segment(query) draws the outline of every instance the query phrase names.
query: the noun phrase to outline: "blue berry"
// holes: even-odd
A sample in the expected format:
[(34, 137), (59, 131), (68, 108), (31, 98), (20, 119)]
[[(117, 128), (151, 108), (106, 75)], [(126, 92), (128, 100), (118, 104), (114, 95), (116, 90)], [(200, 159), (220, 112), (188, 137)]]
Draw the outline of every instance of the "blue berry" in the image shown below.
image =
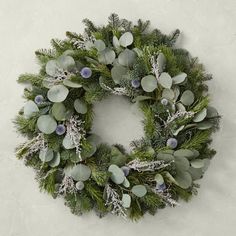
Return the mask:
[(140, 81), (136, 79), (133, 79), (131, 82), (131, 84), (133, 88), (137, 88), (140, 87)]
[(56, 133), (59, 135), (63, 135), (65, 133), (66, 129), (64, 125), (60, 124), (61, 125), (58, 125), (56, 129)]
[(171, 148), (172, 149), (176, 148), (178, 144), (178, 141), (174, 138), (169, 138), (167, 141), (167, 146)]
[(81, 191), (84, 187), (84, 183), (81, 181), (80, 181), (75, 184), (77, 185), (75, 185), (77, 190)]
[(126, 166), (122, 166), (124, 167), (121, 167), (122, 171), (123, 171), (125, 176), (128, 176), (130, 171), (130, 168)]
[(80, 72), (81, 76), (84, 78), (90, 78), (92, 74), (92, 70), (88, 67), (84, 67)]
[(158, 183), (156, 186), (156, 190), (159, 191), (164, 191), (166, 188), (166, 184), (164, 183), (160, 185)]
[(161, 104), (165, 106), (168, 104), (168, 100), (165, 98), (164, 97), (161, 101)]
[(43, 102), (44, 98), (42, 95), (37, 95), (34, 100), (36, 104), (41, 104)]

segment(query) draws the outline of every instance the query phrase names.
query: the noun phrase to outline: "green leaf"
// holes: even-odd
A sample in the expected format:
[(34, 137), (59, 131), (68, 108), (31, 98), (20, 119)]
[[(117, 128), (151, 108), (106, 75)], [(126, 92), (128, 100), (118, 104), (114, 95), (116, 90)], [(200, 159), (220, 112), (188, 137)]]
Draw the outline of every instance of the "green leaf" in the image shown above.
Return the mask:
[(46, 134), (50, 134), (54, 132), (55, 131), (57, 126), (57, 122), (54, 119), (54, 118), (49, 115), (43, 115), (39, 117), (37, 121), (37, 126), (40, 131)]
[(71, 149), (75, 148), (75, 145), (71, 139), (67, 134), (64, 138), (62, 143), (65, 149)]
[(54, 155), (53, 151), (52, 149), (44, 148), (46, 149), (41, 149), (39, 155), (40, 160), (43, 162), (49, 162), (53, 159)]
[(159, 82), (163, 88), (165, 88), (170, 89), (172, 85), (172, 79), (170, 75), (168, 73), (164, 72), (160, 75), (159, 80)]
[(159, 53), (157, 59), (158, 69), (160, 73), (162, 73), (165, 67), (166, 61), (166, 59), (163, 53)]
[(125, 177), (125, 178), (122, 184), (123, 184), (124, 187), (129, 188), (130, 187), (130, 183), (128, 179)]
[(173, 90), (169, 89), (163, 89), (162, 93), (162, 97), (168, 99), (169, 100), (173, 100), (175, 98), (175, 94)]
[(113, 81), (117, 84), (119, 84), (124, 75), (126, 75), (128, 71), (126, 67), (119, 65), (114, 66), (111, 70), (111, 74)]
[(48, 163), (50, 167), (55, 168), (53, 167), (57, 167), (60, 163), (60, 153), (57, 152), (54, 156), (52, 160)]
[(152, 97), (148, 96), (143, 96), (141, 95), (136, 97), (131, 101), (133, 102), (137, 102), (146, 100), (153, 99)]
[(202, 121), (204, 122), (201, 122), (197, 124), (197, 128), (200, 130), (204, 130), (212, 128), (213, 124), (212, 123), (207, 121)]
[(185, 73), (181, 73), (177, 75), (173, 77), (172, 76), (173, 84), (179, 84), (185, 81), (185, 80), (187, 76), (187, 74)]
[(118, 38), (115, 36), (113, 36), (113, 45), (115, 48), (119, 48), (120, 46), (120, 44)]
[(188, 149), (180, 149), (178, 150), (177, 150), (174, 152), (174, 156), (177, 157), (183, 157), (190, 158), (194, 156), (194, 155), (193, 151), (192, 151)]
[(76, 88), (80, 88), (83, 86), (80, 84), (75, 82), (70, 80), (71, 79), (64, 79), (63, 82), (64, 85), (68, 87)]
[(180, 100), (183, 104), (187, 106), (191, 105), (194, 101), (194, 95), (192, 91), (188, 90), (187, 90), (185, 91), (184, 91), (180, 99)]
[(69, 92), (69, 90), (63, 85), (54, 85), (52, 88), (51, 87), (47, 93), (47, 95), (48, 99), (52, 102), (61, 102), (65, 100)]
[(54, 116), (56, 120), (61, 121), (65, 120), (66, 118), (66, 108), (64, 104), (62, 103), (54, 103), (52, 107), (52, 115)]
[(136, 185), (134, 186), (133, 186), (131, 190), (133, 194), (137, 196), (138, 197), (142, 197), (146, 195), (147, 191), (146, 187), (143, 185)]
[(34, 115), (35, 113), (39, 111), (39, 109), (37, 105), (32, 101), (27, 101), (25, 105), (24, 104), (24, 108), (23, 110), (25, 118), (28, 119)]
[(207, 118), (213, 118), (218, 116), (218, 112), (217, 111), (214, 107), (210, 106), (208, 106), (207, 109)]
[(126, 194), (123, 194), (122, 197), (122, 206), (125, 208), (129, 208), (131, 204), (131, 199), (130, 195)]
[(181, 188), (185, 189), (189, 188), (192, 184), (192, 178), (189, 172), (185, 171), (185, 172), (180, 171), (182, 172), (177, 172), (177, 176), (176, 174), (175, 179), (178, 184)]
[(108, 65), (108, 64), (112, 64), (115, 59), (116, 56), (114, 51), (108, 48), (105, 48), (104, 50), (99, 53), (98, 57), (98, 61), (103, 64)]
[(148, 92), (152, 92), (153, 91), (157, 88), (157, 81), (156, 77), (152, 76), (154, 75), (149, 75), (144, 77), (143, 77), (141, 81), (141, 85), (144, 91)]
[(207, 114), (207, 109), (205, 108), (203, 108), (203, 110), (199, 112), (194, 116), (193, 121), (196, 122), (200, 122), (204, 120)]
[(61, 56), (57, 59), (57, 63), (58, 62), (60, 68), (64, 69), (65, 70), (70, 70), (75, 67), (75, 63), (74, 59), (71, 56), (63, 55)]
[(188, 159), (184, 157), (175, 157), (175, 162), (176, 168), (180, 171), (187, 171), (189, 169), (190, 165)]
[(106, 47), (105, 43), (103, 42), (105, 41), (98, 39), (100, 40), (96, 40), (94, 43), (95, 48), (99, 51), (103, 51)]
[(108, 170), (111, 174), (111, 177), (110, 177), (113, 182), (117, 184), (120, 184), (124, 182), (125, 178), (124, 172), (116, 165), (113, 164), (109, 166)]
[(133, 42), (133, 37), (132, 33), (128, 32), (126, 32), (120, 37), (119, 42), (121, 46), (126, 47), (132, 44)]
[(74, 166), (71, 171), (70, 174), (72, 178), (76, 181), (85, 181), (89, 179), (91, 175), (91, 169), (87, 166), (83, 164), (79, 164), (75, 166)]
[(192, 161), (191, 162), (191, 166), (194, 168), (200, 168), (204, 167), (204, 160), (200, 159), (196, 159)]
[(46, 67), (45, 69), (47, 74), (51, 76), (55, 76), (58, 71), (60, 66), (58, 62), (55, 60), (51, 60), (47, 62)]
[(155, 176), (155, 180), (157, 185), (162, 185), (164, 182), (164, 180), (161, 174), (156, 174)]
[(86, 114), (87, 112), (87, 107), (86, 103), (80, 100), (81, 99), (76, 99), (74, 102), (74, 107), (77, 112), (81, 114)]
[(135, 61), (136, 57), (136, 53), (133, 51), (129, 49), (125, 49), (124, 51), (119, 54), (118, 59), (119, 64), (120, 64), (127, 67), (131, 67)]

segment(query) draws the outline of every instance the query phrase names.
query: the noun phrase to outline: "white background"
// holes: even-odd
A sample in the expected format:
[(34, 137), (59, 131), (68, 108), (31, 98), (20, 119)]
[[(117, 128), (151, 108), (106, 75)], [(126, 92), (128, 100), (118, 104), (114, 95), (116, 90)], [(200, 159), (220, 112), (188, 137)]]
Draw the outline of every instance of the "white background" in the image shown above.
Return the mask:
[[(166, 236), (210, 236), (231, 236), (236, 235), (235, 225), (236, 221), (236, 150), (236, 78), (235, 74), (236, 52), (236, 0), (103, 0), (66, 0), (0, 0), (0, 150), (0, 236), (73, 236), (77, 235), (90, 236), (118, 235), (127, 236), (155, 235)], [(187, 49), (205, 64), (207, 70), (213, 74), (214, 79), (210, 84), (212, 96), (212, 102), (223, 116), (220, 133), (215, 134), (213, 145), (218, 152), (201, 184), (201, 188), (198, 195), (188, 204), (182, 203), (180, 207), (173, 209), (169, 208), (162, 210), (154, 217), (147, 215), (139, 223), (126, 222), (119, 218), (110, 216), (99, 220), (93, 213), (81, 217), (72, 215), (61, 199), (53, 200), (47, 195), (39, 192), (32, 170), (24, 166), (22, 162), (15, 159), (14, 154), (14, 147), (24, 139), (17, 136), (11, 122), (17, 111), (23, 104), (21, 97), (23, 88), (15, 82), (18, 75), (24, 72), (37, 72), (37, 67), (33, 51), (39, 48), (48, 48), (51, 37), (64, 38), (64, 33), (68, 30), (82, 32), (83, 27), (81, 23), (83, 18), (90, 18), (100, 24), (106, 23), (107, 16), (112, 12), (116, 12), (122, 17), (135, 21), (139, 18), (150, 19), (153, 26), (158, 28), (167, 34), (178, 27), (183, 32), (178, 45)], [(140, 117), (137, 111), (123, 100), (113, 98), (110, 102), (106, 101), (98, 106), (96, 110), (95, 130), (107, 141), (124, 143), (127, 147), (129, 140), (141, 135)]]

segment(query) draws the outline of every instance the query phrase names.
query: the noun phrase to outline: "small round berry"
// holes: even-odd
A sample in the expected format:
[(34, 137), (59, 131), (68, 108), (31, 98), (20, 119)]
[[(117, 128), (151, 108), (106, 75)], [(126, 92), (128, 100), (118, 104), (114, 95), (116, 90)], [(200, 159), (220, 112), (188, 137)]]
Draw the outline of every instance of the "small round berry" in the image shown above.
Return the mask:
[(82, 181), (78, 181), (80, 182), (77, 182), (75, 186), (77, 190), (81, 191), (84, 187), (84, 183)]
[(164, 183), (162, 184), (157, 184), (156, 186), (156, 190), (159, 191), (164, 191), (166, 188), (166, 184)]
[(59, 135), (63, 135), (65, 133), (66, 129), (64, 125), (63, 124), (59, 124), (56, 129), (56, 133)]
[(37, 95), (34, 100), (37, 105), (38, 103), (38, 105), (42, 103), (44, 101), (44, 97), (41, 95)]
[(122, 166), (124, 167), (121, 167), (122, 171), (123, 171), (125, 176), (128, 176), (130, 171), (130, 168), (126, 166)]
[(165, 106), (168, 104), (168, 100), (165, 98), (164, 97), (161, 101), (161, 104)]
[(169, 138), (167, 141), (167, 146), (171, 148), (172, 149), (176, 148), (178, 144), (178, 141), (174, 138)]
[(80, 72), (81, 76), (84, 78), (90, 78), (92, 74), (92, 70), (88, 67), (84, 67)]
[(131, 82), (131, 84), (133, 88), (137, 88), (140, 87), (140, 81), (136, 79), (133, 79)]

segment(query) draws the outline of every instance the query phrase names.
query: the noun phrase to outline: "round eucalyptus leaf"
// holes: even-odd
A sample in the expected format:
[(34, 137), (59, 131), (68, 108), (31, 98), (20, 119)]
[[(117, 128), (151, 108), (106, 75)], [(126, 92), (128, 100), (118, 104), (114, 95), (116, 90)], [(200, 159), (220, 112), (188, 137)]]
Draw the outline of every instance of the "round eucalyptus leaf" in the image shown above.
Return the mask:
[(120, 46), (120, 44), (118, 38), (115, 36), (113, 36), (113, 45), (115, 48), (119, 48)]
[(142, 197), (146, 195), (147, 191), (146, 187), (143, 185), (136, 185), (134, 186), (133, 186), (131, 190), (133, 194), (137, 196), (138, 197)]
[(120, 53), (118, 57), (118, 60), (119, 64), (123, 65), (124, 66), (131, 67), (133, 64), (136, 58), (136, 53), (133, 51), (129, 49), (126, 49)]
[(125, 208), (129, 208), (131, 204), (131, 198), (129, 194), (123, 194), (122, 197), (122, 206)]
[(217, 111), (214, 107), (210, 106), (208, 106), (207, 109), (207, 118), (211, 118), (216, 117), (218, 116), (218, 112)]
[(125, 178), (125, 177), (124, 173), (121, 168), (120, 168), (116, 165), (113, 164), (109, 166), (108, 170), (111, 174), (111, 177), (110, 177), (113, 182), (117, 184), (120, 184), (124, 182)]
[(60, 66), (57, 60), (51, 60), (47, 62), (46, 67), (45, 69), (47, 74), (51, 76), (55, 76), (58, 71)]
[(89, 50), (93, 48), (94, 47), (94, 43), (91, 41), (86, 41), (84, 44), (86, 50)]
[(164, 182), (164, 180), (161, 174), (156, 174), (155, 176), (155, 180), (157, 185), (162, 185)]
[(161, 152), (157, 154), (157, 158), (158, 160), (162, 160), (168, 162), (174, 160), (174, 158), (172, 154), (166, 153), (161, 153)]
[(74, 102), (74, 107), (77, 112), (81, 114), (83, 114), (87, 113), (87, 107), (86, 103), (80, 100), (81, 99), (76, 99)]
[(58, 166), (60, 163), (60, 154), (58, 151), (54, 156), (52, 160), (48, 163), (50, 167), (53, 167), (51, 168)]
[(104, 50), (99, 53), (98, 57), (98, 61), (103, 64), (108, 65), (108, 64), (112, 64), (115, 59), (116, 56), (114, 51), (108, 48), (105, 48)]
[(52, 149), (44, 148), (46, 149), (41, 149), (39, 155), (40, 160), (43, 162), (49, 162), (53, 159), (54, 155), (53, 151)]
[(126, 67), (119, 65), (115, 66), (111, 69), (111, 74), (113, 81), (117, 84), (119, 84), (122, 78), (125, 74), (127, 74), (128, 71)]
[(49, 115), (42, 115), (38, 118), (37, 122), (37, 126), (40, 131), (46, 134), (50, 134), (54, 132), (55, 131), (57, 126), (57, 122), (54, 119), (54, 118)]
[(81, 153), (82, 159), (85, 159), (89, 157), (94, 156), (92, 155), (96, 152), (97, 148), (96, 146), (93, 142), (89, 142), (90, 146), (90, 148), (88, 149), (82, 149)]
[(196, 159), (191, 161), (191, 166), (194, 168), (200, 168), (204, 167), (204, 160), (200, 159)]
[(213, 124), (207, 121), (202, 121), (204, 122), (201, 122), (197, 124), (197, 128), (200, 130), (204, 130), (212, 128), (213, 125), (211, 125)]
[(52, 115), (54, 116), (56, 120), (61, 121), (65, 120), (66, 118), (66, 108), (64, 104), (62, 103), (54, 103), (52, 107)]
[(75, 148), (75, 145), (71, 139), (67, 134), (64, 138), (62, 143), (65, 149), (71, 149)]
[(166, 59), (163, 53), (159, 53), (157, 59), (158, 69), (160, 73), (162, 73), (165, 67), (166, 61)]
[(184, 111), (182, 112), (186, 111), (186, 109), (182, 103), (177, 103), (176, 106), (179, 112), (180, 111)]
[(180, 171), (187, 171), (189, 169), (190, 165), (188, 159), (184, 157), (175, 157), (175, 162), (176, 168)]
[(187, 74), (185, 73), (181, 73), (177, 75), (173, 77), (172, 76), (173, 84), (179, 84), (185, 81), (185, 80), (187, 76)]
[(199, 112), (194, 116), (193, 121), (196, 122), (200, 122), (204, 120), (207, 114), (207, 109), (205, 108), (203, 108), (203, 110)]
[(196, 180), (201, 179), (203, 175), (203, 172), (201, 168), (195, 169), (197, 168), (190, 167), (189, 171), (188, 171), (191, 175), (193, 181)]
[(180, 149), (178, 150), (177, 150), (174, 152), (174, 156), (177, 157), (183, 157), (190, 158), (194, 156), (194, 155), (193, 151), (192, 151), (188, 149)]
[(125, 178), (122, 184), (123, 184), (124, 187), (129, 188), (130, 187), (130, 183), (126, 177)]
[(89, 179), (91, 175), (91, 169), (87, 166), (83, 164), (78, 164), (72, 168), (71, 173), (71, 177), (76, 181), (85, 181)]
[(69, 79), (65, 79), (64, 81), (63, 79), (63, 84), (68, 87), (76, 88), (80, 88), (83, 86), (81, 84), (74, 82)]
[(74, 59), (71, 56), (64, 55), (60, 56), (57, 60), (57, 61), (60, 66), (60, 68), (61, 68), (65, 70), (70, 70), (75, 67), (75, 63)]
[(94, 43), (95, 48), (99, 51), (103, 51), (106, 47), (105, 43), (103, 42), (105, 41), (98, 39), (100, 40), (96, 40)]
[(27, 101), (24, 106), (24, 109), (23, 110), (25, 118), (27, 118), (27, 119), (31, 117), (37, 112), (39, 111), (39, 109), (37, 105), (32, 101)]
[(156, 77), (152, 76), (154, 75), (149, 75), (144, 77), (143, 77), (141, 81), (141, 85), (144, 91), (148, 92), (152, 92), (153, 91), (157, 88), (157, 81)]
[(190, 150), (192, 151), (194, 155), (193, 154), (193, 158), (197, 158), (200, 154), (198, 150), (194, 149)]
[(121, 46), (126, 47), (132, 44), (133, 42), (133, 36), (131, 32), (126, 32), (120, 37), (119, 42)]
[(159, 80), (159, 82), (163, 88), (165, 88), (170, 89), (172, 85), (172, 79), (170, 75), (168, 73), (164, 72), (160, 75)]
[(168, 99), (169, 100), (173, 100), (175, 98), (175, 94), (173, 90), (169, 89), (164, 89), (162, 92), (162, 97)]
[(187, 106), (191, 105), (194, 101), (194, 95), (192, 91), (188, 90), (187, 90), (185, 91), (184, 91), (180, 99), (180, 100), (183, 104)]
[(55, 85), (49, 89), (47, 93), (47, 95), (48, 99), (52, 102), (61, 102), (65, 100), (69, 92), (69, 90), (63, 85)]
[(48, 78), (44, 78), (42, 82), (43, 87), (50, 89), (53, 85), (51, 81), (50, 82), (50, 78), (46, 77)]
[(178, 86), (174, 86), (173, 90), (175, 95), (174, 94), (174, 99), (176, 102), (180, 94), (180, 88)]
[(192, 178), (190, 173), (186, 171), (182, 172), (181, 170), (181, 172), (177, 172), (177, 176), (176, 174), (175, 179), (178, 184), (181, 188), (185, 189), (189, 188), (192, 184)]
[(165, 173), (165, 177), (172, 183), (177, 184), (176, 180), (174, 178), (170, 173), (166, 171)]

